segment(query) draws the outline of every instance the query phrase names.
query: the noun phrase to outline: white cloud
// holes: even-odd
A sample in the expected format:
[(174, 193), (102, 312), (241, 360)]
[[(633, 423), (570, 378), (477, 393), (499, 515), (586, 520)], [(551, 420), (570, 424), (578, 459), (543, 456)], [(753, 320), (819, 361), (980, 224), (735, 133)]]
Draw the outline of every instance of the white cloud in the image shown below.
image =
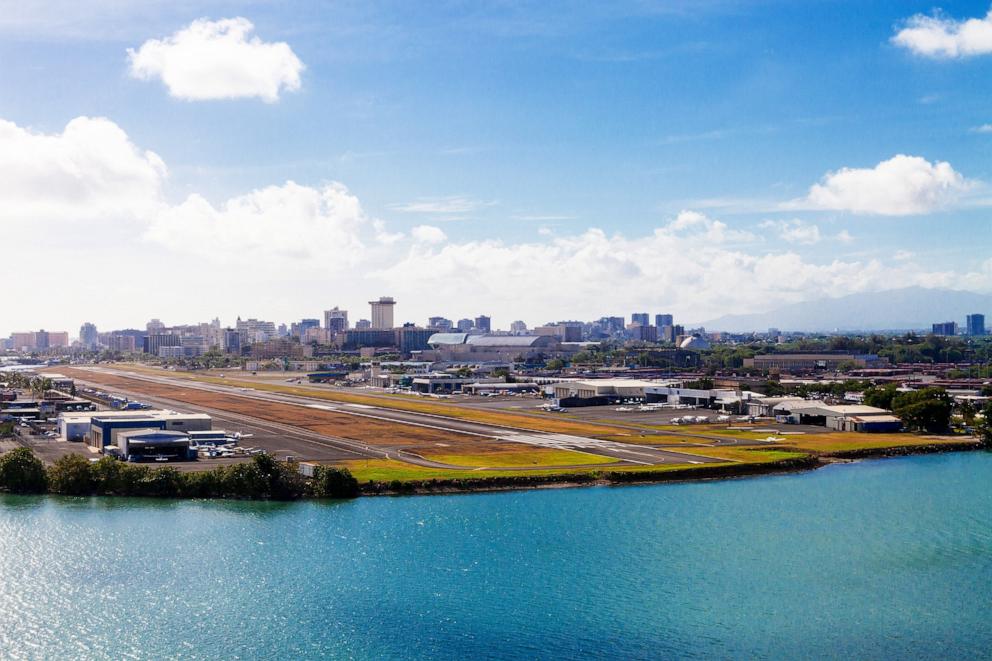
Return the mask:
[(214, 21), (203, 19), (195, 20), (187, 27), (166, 38), (147, 40), (138, 50), (128, 49), (131, 76), (145, 80), (160, 78), (168, 88), (171, 96), (186, 100), (202, 100), (258, 97), (269, 103), (277, 101), (282, 90), (294, 91), (300, 88), (300, 75), (305, 66), (285, 42), (267, 43), (252, 35), (254, 25), (243, 17)]
[(982, 18), (958, 20), (940, 15), (929, 16), (918, 14), (908, 19), (903, 27), (891, 38), (894, 44), (908, 49), (918, 55), (935, 58), (959, 58), (992, 53), (992, 10)]
[(435, 226), (425, 225), (420, 225), (413, 228), (410, 232), (412, 238), (419, 243), (432, 244), (437, 244), (445, 242), (447, 238), (446, 234), (439, 228)]
[(319, 264), (329, 270), (338, 270), (356, 265), (365, 257), (366, 248), (361, 235), (369, 224), (357, 198), (341, 184), (333, 183), (318, 189), (288, 182), (281, 186), (271, 186), (229, 199), (218, 208), (199, 195), (191, 195), (182, 203), (160, 213), (148, 229), (146, 237), (179, 253), (199, 255), (220, 262), (276, 265), (282, 263), (304, 266)]
[(421, 198), (412, 202), (390, 205), (391, 209), (407, 213), (430, 214), (463, 214), (472, 212), (484, 204), (465, 196), (448, 196), (445, 197)]
[(821, 239), (821, 234), (818, 226), (798, 219), (790, 220), (765, 220), (759, 226), (766, 229), (773, 229), (777, 230), (779, 238), (784, 241), (790, 243), (804, 245), (810, 245), (818, 243)]
[(732, 242), (745, 243), (756, 241), (758, 237), (747, 231), (729, 229), (727, 225), (721, 221), (712, 219), (704, 214), (691, 210), (684, 210), (679, 212), (674, 220), (661, 228), (654, 230), (656, 234), (675, 236), (680, 235), (684, 237), (690, 236), (697, 239), (703, 239), (709, 242), (716, 243)]
[(820, 183), (813, 185), (805, 199), (785, 204), (785, 208), (807, 208), (846, 211), (855, 213), (899, 216), (926, 214), (953, 203), (972, 184), (946, 162), (930, 162), (921, 157), (900, 154), (880, 163), (873, 168), (844, 168), (826, 174)]
[(845, 229), (840, 231), (835, 237), (839, 242), (844, 243), (850, 243), (854, 241), (854, 237)]
[(992, 134), (992, 123), (987, 123), (975, 127), (970, 130), (974, 133), (985, 134)]
[(138, 149), (119, 126), (107, 119), (79, 117), (70, 121), (61, 133), (49, 134), (37, 133), (0, 119), (0, 206), (3, 218), (11, 222), (41, 222), (60, 221), (74, 223), (148, 218), (161, 206), (161, 187), (167, 175), (167, 169), (161, 158), (153, 152)]
[(904, 261), (910, 260), (915, 257), (915, 253), (911, 251), (903, 250), (897, 250), (893, 255), (893, 260)]

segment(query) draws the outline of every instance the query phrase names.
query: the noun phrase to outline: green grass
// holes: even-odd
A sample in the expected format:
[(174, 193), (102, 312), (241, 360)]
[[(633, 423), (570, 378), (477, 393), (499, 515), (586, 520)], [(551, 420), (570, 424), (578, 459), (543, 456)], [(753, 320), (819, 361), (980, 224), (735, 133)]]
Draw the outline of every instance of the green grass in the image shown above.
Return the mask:
[[(350, 461), (343, 463), (362, 484), (369, 481), (380, 482), (400, 481), (405, 482), (438, 479), (479, 479), (493, 477), (547, 477), (561, 475), (580, 475), (597, 474), (602, 472), (647, 473), (676, 472), (690, 470), (697, 472), (708, 468), (723, 467), (732, 462), (742, 464), (764, 464), (805, 457), (807, 453), (781, 450), (734, 448), (693, 448), (692, 453), (726, 459), (728, 463), (708, 464), (669, 464), (653, 466), (593, 467), (588, 468), (560, 469), (546, 468), (531, 470), (453, 470), (426, 468), (386, 459)], [(452, 461), (458, 457), (449, 457)]]
[(590, 465), (615, 463), (619, 460), (614, 458), (574, 451), (533, 448), (527, 449), (476, 454), (465, 453), (453, 454), (421, 454), (426, 458), (439, 462), (462, 466), (495, 468), (510, 466), (544, 466), (548, 467)]

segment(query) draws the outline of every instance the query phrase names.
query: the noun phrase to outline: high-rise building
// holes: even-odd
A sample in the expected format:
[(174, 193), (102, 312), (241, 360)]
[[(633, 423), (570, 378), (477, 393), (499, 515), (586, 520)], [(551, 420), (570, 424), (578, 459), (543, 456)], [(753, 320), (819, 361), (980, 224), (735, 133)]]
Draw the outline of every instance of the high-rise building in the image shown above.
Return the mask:
[(474, 320), (465, 318), (461, 319), (457, 322), (457, 327), (460, 332), (466, 333), (470, 331), (474, 328)]
[(302, 340), (309, 329), (320, 327), (320, 320), (311, 318), (309, 319), (303, 319), (299, 322), (295, 322), (291, 325), (291, 329), (290, 333), (292, 336)]
[(511, 332), (519, 334), (526, 333), (528, 329), (527, 325), (523, 320), (518, 320), (510, 323), (510, 328)]
[(932, 334), (939, 336), (953, 336), (957, 334), (957, 323), (952, 321), (945, 322), (932, 324)]
[(376, 301), (370, 301), (371, 311), (371, 327), (374, 329), (390, 329), (394, 328), (394, 312), (395, 300), (391, 297), (381, 297)]
[(674, 325), (673, 319), (673, 315), (669, 314), (655, 314), (655, 326), (660, 329), (666, 326), (670, 326)]
[(132, 335), (124, 335), (113, 333), (108, 339), (108, 349), (113, 352), (124, 353), (133, 353), (136, 349), (136, 338)]
[(81, 325), (79, 337), (81, 345), (85, 348), (91, 350), (96, 349), (99, 344), (99, 335), (96, 326), (89, 322), (87, 322)]
[(356, 322), (355, 327), (356, 330), (366, 330), (372, 328), (372, 322), (366, 319), (361, 319)]
[(239, 317), (236, 322), (236, 329), (241, 335), (240, 346), (246, 346), (258, 342), (264, 342), (277, 337), (277, 330), (273, 322), (265, 321), (254, 319), (243, 320)]
[(631, 324), (638, 324), (642, 326), (646, 326), (650, 325), (649, 313), (631, 313)]
[(149, 335), (155, 334), (159, 334), (163, 333), (166, 327), (164, 323), (156, 318), (149, 321), (146, 325), (146, 330)]
[(452, 321), (446, 318), (438, 316), (428, 318), (427, 328), (442, 332), (446, 332), (451, 330), (454, 325)]
[(146, 339), (146, 346), (144, 346), (144, 352), (158, 357), (161, 347), (182, 347), (182, 339), (179, 335), (169, 334), (163, 334), (150, 334)]
[(349, 328), (348, 317), (348, 311), (342, 310), (335, 306), (334, 308), (324, 311), (324, 328), (334, 333), (340, 333), (345, 331)]
[(222, 331), (222, 347), (225, 352), (230, 353), (241, 353), (241, 334), (237, 330), (228, 328)]
[(474, 321), (475, 328), (476, 328), (488, 334), (491, 330), (491, 319), (489, 316), (481, 315), (476, 317)]
[(983, 336), (986, 334), (985, 329), (985, 314), (975, 313), (966, 316), (966, 331), (968, 335), (975, 336)]

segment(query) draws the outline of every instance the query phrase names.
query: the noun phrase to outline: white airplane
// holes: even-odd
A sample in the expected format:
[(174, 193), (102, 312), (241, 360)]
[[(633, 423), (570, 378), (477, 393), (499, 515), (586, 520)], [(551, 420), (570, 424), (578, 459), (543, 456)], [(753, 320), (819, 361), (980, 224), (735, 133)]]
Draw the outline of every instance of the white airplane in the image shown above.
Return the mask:
[(717, 419), (718, 422), (726, 422), (730, 420), (730, 416), (726, 415), (719, 415)]
[(240, 440), (250, 438), (254, 436), (254, 434), (249, 433), (247, 434), (243, 433), (239, 431), (240, 432), (235, 432), (232, 437), (238, 440)]
[(621, 412), (625, 412), (632, 411), (633, 409), (629, 407), (624, 406), (620, 406), (615, 409), (616, 411)]

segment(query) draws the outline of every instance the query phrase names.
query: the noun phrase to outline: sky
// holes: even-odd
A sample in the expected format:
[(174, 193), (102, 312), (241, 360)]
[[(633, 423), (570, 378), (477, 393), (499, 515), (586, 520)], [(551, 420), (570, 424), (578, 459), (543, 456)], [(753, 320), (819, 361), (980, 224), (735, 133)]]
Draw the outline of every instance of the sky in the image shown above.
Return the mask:
[(84, 320), (104, 329), (142, 327), (153, 316), (171, 324), (253, 317), (288, 323), (339, 305), (354, 319), (369, 317), (368, 300), (395, 296), (397, 322), (492, 315), (494, 326), (666, 312), (687, 323), (817, 299), (917, 285), (992, 293), (992, 16), (988, 2), (635, 0), (611, 2), (249, 2), (0, 0), (0, 270), (12, 284), (0, 317), (0, 334), (39, 328), (76, 332)]

